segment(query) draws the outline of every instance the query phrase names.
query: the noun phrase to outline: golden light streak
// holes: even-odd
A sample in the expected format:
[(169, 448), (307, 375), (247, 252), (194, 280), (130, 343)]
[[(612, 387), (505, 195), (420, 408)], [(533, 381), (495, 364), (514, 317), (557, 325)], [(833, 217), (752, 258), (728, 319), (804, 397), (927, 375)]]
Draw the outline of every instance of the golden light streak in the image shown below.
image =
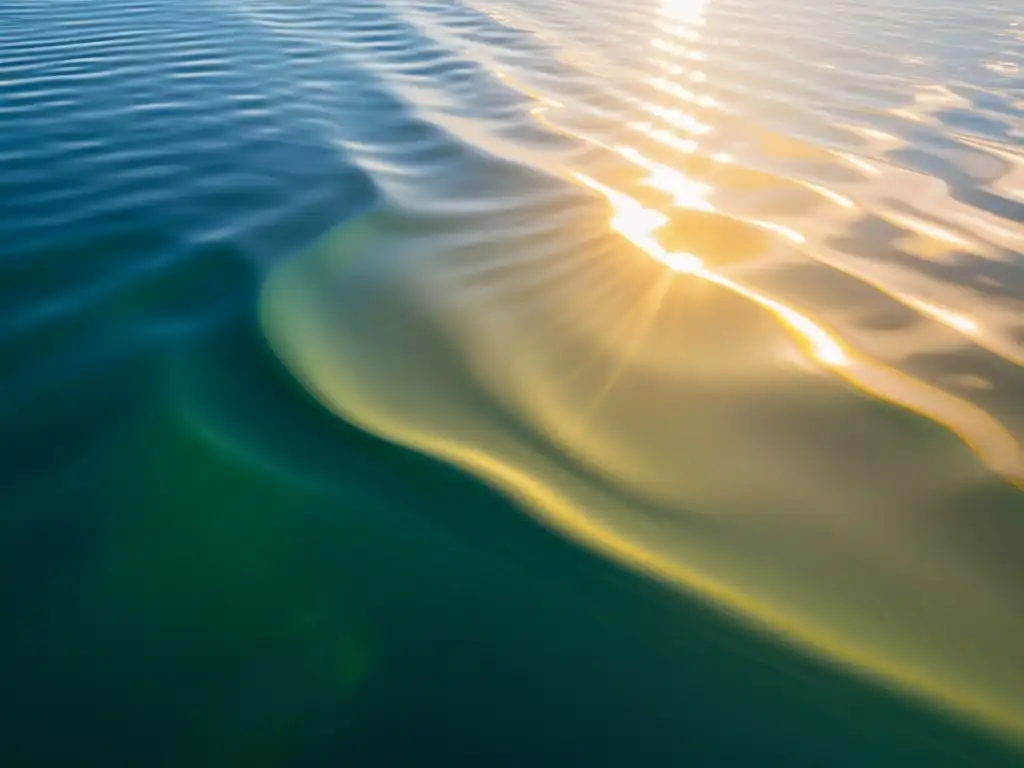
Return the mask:
[(648, 255), (677, 272), (688, 273), (722, 286), (756, 302), (771, 312), (806, 341), (818, 361), (830, 367), (843, 366), (849, 363), (849, 357), (841, 344), (827, 331), (808, 317), (789, 307), (754, 290), (706, 269), (701, 259), (694, 254), (668, 251), (657, 240), (656, 231), (669, 220), (662, 212), (646, 208), (638, 200), (605, 185), (584, 174), (576, 173), (575, 178), (605, 196), (615, 212), (610, 225)]

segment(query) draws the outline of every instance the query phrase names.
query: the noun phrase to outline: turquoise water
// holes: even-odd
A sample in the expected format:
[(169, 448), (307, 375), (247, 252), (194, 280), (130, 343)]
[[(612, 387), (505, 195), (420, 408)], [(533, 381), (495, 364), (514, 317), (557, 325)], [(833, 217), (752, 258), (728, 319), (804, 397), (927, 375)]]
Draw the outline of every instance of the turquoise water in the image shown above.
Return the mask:
[(713, 0), (678, 2), (223, 0), (8, 0), (0, 9), (0, 405), (3, 481), (0, 493), (0, 757), (4, 765), (147, 766), (546, 765), (1012, 766), (1024, 763), (1024, 502), (1020, 495), (1024, 332), (1024, 13), (1009, 0), (985, 4)]

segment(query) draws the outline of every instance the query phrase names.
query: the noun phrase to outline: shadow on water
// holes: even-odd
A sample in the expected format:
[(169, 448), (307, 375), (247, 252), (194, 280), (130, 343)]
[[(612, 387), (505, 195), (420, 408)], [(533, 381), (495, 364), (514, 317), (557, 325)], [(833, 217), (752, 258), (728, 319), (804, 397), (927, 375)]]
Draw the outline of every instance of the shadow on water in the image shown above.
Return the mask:
[[(229, 251), (214, 251), (176, 284), (173, 296), (206, 296), (199, 304), (221, 320), (188, 330), (139, 313), (155, 302), (98, 303), (92, 315), (51, 328), (48, 342), (89, 362), (6, 399), (5, 411), (0, 615), (7, 630), (0, 643), (4, 765), (189, 766), (633, 764), (848, 765), (1012, 765), (1014, 755), (971, 731), (754, 635), (701, 606), (557, 538), (473, 478), (360, 432), (330, 415), (298, 386), (267, 349), (255, 320), (256, 274)], [(7, 346), (4, 357), (29, 374), (30, 349)], [(141, 333), (175, 326), (177, 333)]]

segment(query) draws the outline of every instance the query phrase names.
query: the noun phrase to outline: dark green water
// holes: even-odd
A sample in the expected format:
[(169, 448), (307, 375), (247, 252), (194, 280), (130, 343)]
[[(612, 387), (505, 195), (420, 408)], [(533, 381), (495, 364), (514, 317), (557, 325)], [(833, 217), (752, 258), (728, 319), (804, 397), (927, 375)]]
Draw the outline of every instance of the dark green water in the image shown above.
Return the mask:
[[(510, 500), (468, 473), (363, 432), (320, 404), (278, 360), (261, 327), (261, 294), (269, 275), (328, 231), (385, 202), (414, 213), (450, 205), (486, 233), (487, 190), (517, 183), (498, 161), (446, 139), (405, 100), (426, 95), (385, 85), (373, 52), (425, 60), (448, 39), (419, 40), (401, 5), (326, 3), (16, 0), (0, 5), (0, 721), (0, 767), (295, 768), (339, 766), (1021, 766), (1020, 747), (985, 727), (798, 649), (667, 585), (637, 574), (544, 527)], [(409, 3), (410, 14), (450, 14), (453, 26), (486, 16), (469, 5)], [(480, 120), (487, 125), (516, 99), (483, 91)], [(562, 137), (532, 135), (526, 119), (508, 130), (530, 147), (561, 146)], [(1006, 485), (984, 496), (995, 515), (1018, 504)], [(452, 67), (454, 91), (483, 75)], [(1020, 222), (1019, 205), (1006, 199), (1006, 222)], [(497, 34), (488, 21), (479, 20), (479, 40)], [(543, 187), (527, 187), (522, 196), (544, 201)], [(481, 210), (459, 208), (468, 196)]]
[[(102, 373), (65, 377), (43, 404), (7, 418), (19, 440), (10, 447), (7, 487), (29, 486), (3, 522), (3, 748), (7, 765), (289, 766), (372, 765), (1014, 765), (1010, 748), (756, 636), (649, 581), (629, 574), (541, 529), (508, 502), (456, 472), (366, 436), (340, 423), (299, 390), (266, 349), (250, 311), (243, 307), (219, 328), (108, 364)], [(241, 275), (234, 290), (252, 292)]]

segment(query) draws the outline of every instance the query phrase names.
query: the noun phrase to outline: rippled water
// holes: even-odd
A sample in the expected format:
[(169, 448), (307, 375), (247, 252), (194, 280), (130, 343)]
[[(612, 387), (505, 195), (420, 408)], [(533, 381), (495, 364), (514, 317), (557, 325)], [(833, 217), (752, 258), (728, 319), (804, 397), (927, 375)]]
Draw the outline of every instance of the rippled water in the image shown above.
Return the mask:
[[(351, 748), (357, 757), (409, 764), (410, 756), (367, 746), (389, 716), (437, 734), (415, 753), (443, 756), (451, 723), (473, 721), (459, 701), (504, 693), (510, 711), (594, 697), (586, 722), (617, 722), (624, 742), (534, 730), (541, 747), (507, 748), (504, 732), (477, 724), (478, 759), (595, 758), (583, 741), (618, 765), (628, 743), (644, 740), (651, 760), (745, 761), (773, 753), (787, 764), (875, 764), (883, 758), (998, 765), (1024, 740), (1024, 455), (1024, 319), (1024, 12), (1014, 3), (674, 0), (638, 2), (236, 0), (12, 2), (0, 8), (0, 282), (7, 539), (15, 669), (29, 656), (53, 671), (18, 678), (28, 700), (15, 719), (27, 733), (46, 720), (39, 689), (69, 690), (67, 720), (80, 716), (109, 672), (120, 697), (204, 699), (189, 716), (164, 701), (144, 723), (191, 722), (165, 764), (237, 764), (269, 751), (268, 765)], [(399, 690), (434, 691), (419, 649), (435, 647), (437, 622), (461, 626), (442, 642), (478, 653), (447, 716), (426, 717), (445, 697), (401, 705)], [(767, 653), (789, 654), (777, 673), (759, 672), (718, 647), (680, 636), (705, 621)], [(687, 686), (731, 693), (733, 714), (700, 722), (684, 703)], [(464, 470), (514, 500), (528, 518), (438, 465), (375, 441), (345, 424)], [(496, 668), (532, 654), (547, 683), (527, 692)], [(79, 736), (89, 745), (111, 724), (136, 722), (120, 704), (106, 704)], [(759, 746), (731, 753), (727, 736), (683, 737), (680, 722), (714, 733), (726, 721)], [(154, 690), (124, 668), (122, 644), (145, 670), (165, 665)], [(796, 689), (812, 703), (773, 707), (758, 689)], [(196, 677), (180, 683), (182, 660), (162, 636), (186, 640)], [(812, 715), (826, 699), (846, 712), (871, 695), (870, 715)], [(835, 736), (812, 748), (791, 734), (794, 722)], [(693, 681), (705, 657), (743, 670)], [(484, 616), (501, 618), (438, 619), (448, 602)], [(528, 525), (534, 519), (598, 557), (590, 557)], [(685, 619), (674, 613), (694, 598), (712, 611)], [(259, 648), (236, 659), (241, 626)], [(467, 577), (479, 581), (479, 597), (459, 591)], [(560, 636), (573, 653), (544, 650)]]

